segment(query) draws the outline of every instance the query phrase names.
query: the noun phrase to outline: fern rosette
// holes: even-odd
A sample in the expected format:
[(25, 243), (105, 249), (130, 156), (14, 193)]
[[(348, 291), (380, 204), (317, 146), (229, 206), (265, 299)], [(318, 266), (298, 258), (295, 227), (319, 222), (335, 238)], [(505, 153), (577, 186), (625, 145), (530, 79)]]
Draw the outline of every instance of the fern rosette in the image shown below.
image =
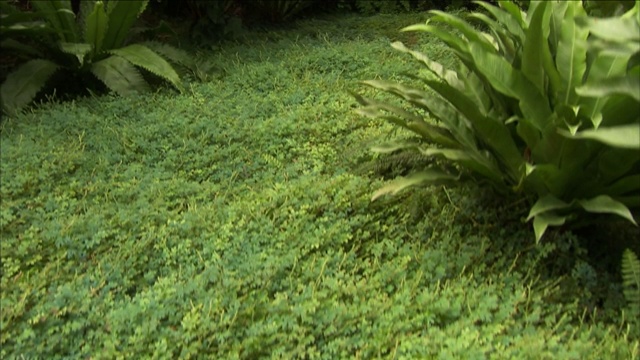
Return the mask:
[(481, 24), (476, 26), (458, 16), (439, 11), (431, 11), (431, 18), (426, 23), (406, 27), (402, 31), (423, 31), (435, 36), (447, 44), (460, 61), (459, 69), (452, 70), (399, 42), (392, 43), (392, 47), (413, 57), (422, 65), (422, 72), (408, 75), (414, 81), (409, 85), (380, 80), (362, 81), (366, 85), (397, 96), (413, 107), (414, 111), (354, 94), (358, 102), (364, 106), (357, 111), (362, 115), (387, 120), (420, 136), (417, 142), (396, 142), (375, 147), (376, 152), (389, 152), (409, 148), (456, 163), (463, 171), (433, 167), (393, 181), (375, 194), (373, 199), (388, 193), (395, 193), (409, 186), (444, 181), (471, 180), (485, 182), (499, 193), (517, 193), (531, 200), (532, 205), (527, 220), (532, 220), (537, 242), (550, 226), (573, 225), (593, 214), (614, 214), (636, 223), (631, 211), (640, 206), (640, 45), (639, 4), (618, 17), (596, 18), (588, 16), (581, 1), (531, 1), (526, 13), (511, 1), (499, 1), (499, 6), (477, 2), (485, 11), (470, 14), (468, 18)]

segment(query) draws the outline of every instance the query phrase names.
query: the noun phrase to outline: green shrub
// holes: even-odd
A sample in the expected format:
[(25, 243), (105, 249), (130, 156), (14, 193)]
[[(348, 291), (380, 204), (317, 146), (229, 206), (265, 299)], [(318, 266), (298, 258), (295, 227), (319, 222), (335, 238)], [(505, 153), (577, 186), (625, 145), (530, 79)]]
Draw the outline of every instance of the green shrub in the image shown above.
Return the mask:
[[(139, 44), (126, 45), (130, 29), (138, 17), (145, 9), (148, 1), (81, 1), (78, 17), (72, 10), (70, 1), (60, 0), (32, 1), (37, 13), (47, 25), (49, 32), (45, 34), (39, 33), (37, 38), (33, 38), (37, 44), (36, 48), (19, 49), (33, 57), (7, 76), (0, 89), (4, 111), (14, 113), (30, 103), (52, 77), (56, 73), (61, 71), (79, 76), (77, 81), (85, 81), (87, 73), (98, 79), (109, 89), (121, 95), (147, 90), (150, 86), (136, 66), (170, 83), (178, 89), (182, 90), (182, 84), (179, 76), (171, 65), (162, 57), (145, 45)], [(181, 60), (189, 57), (180, 53), (176, 51), (164, 51), (165, 56), (175, 55)]]
[[(640, 82), (638, 5), (623, 15), (606, 19), (596, 19), (587, 15), (581, 2), (558, 2), (532, 1), (526, 14), (510, 1), (501, 1), (499, 7), (479, 2), (489, 14), (473, 13), (468, 18), (480, 21), (490, 32), (480, 31), (458, 16), (436, 11), (427, 23), (407, 27), (403, 31), (425, 31), (444, 41), (461, 62), (458, 70), (450, 70), (419, 52), (411, 50), (398, 41), (392, 44), (395, 49), (413, 56), (424, 66), (408, 76), (413, 82), (409, 85), (380, 80), (363, 81), (363, 84), (397, 96), (413, 106), (412, 110), (354, 94), (363, 107), (357, 111), (365, 116), (387, 120), (418, 135), (420, 139), (382, 145), (373, 149), (380, 152), (391, 152), (402, 149), (414, 149), (425, 155), (443, 158), (469, 171), (433, 166), (423, 171), (398, 179), (376, 192), (373, 199), (388, 193), (395, 193), (409, 186), (433, 182), (478, 181), (505, 195), (513, 193), (533, 202), (527, 220), (532, 219), (537, 241), (548, 227), (562, 225), (576, 226), (589, 219), (589, 214), (616, 214), (636, 224), (630, 210), (640, 206), (640, 114), (637, 110), (640, 102)], [(446, 24), (447, 29), (432, 23)]]

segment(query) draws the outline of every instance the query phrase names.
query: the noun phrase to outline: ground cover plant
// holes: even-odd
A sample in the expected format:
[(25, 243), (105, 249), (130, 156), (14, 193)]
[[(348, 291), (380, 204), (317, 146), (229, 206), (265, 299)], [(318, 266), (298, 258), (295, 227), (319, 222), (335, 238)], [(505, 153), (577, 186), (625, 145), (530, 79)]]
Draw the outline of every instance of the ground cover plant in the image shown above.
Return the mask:
[[(628, 317), (621, 274), (603, 270), (585, 249), (578, 233), (552, 232), (553, 239), (536, 245), (529, 227), (521, 221), (522, 204), (499, 203), (481, 187), (430, 187), (371, 203), (370, 193), (403, 168), (383, 169), (367, 148), (385, 138), (397, 138), (392, 126), (358, 116), (347, 92), (357, 81), (374, 76), (395, 80), (415, 65), (396, 53), (388, 44), (401, 39), (446, 65), (455, 60), (448, 48), (433, 37), (398, 33), (397, 29), (421, 21), (427, 14), (359, 18), (354, 16), (307, 20), (297, 24), (297, 30), (250, 33), (236, 44), (225, 44), (205, 55), (224, 70), (224, 77), (188, 84), (181, 95), (169, 89), (127, 97), (103, 96), (43, 105), (27, 113), (3, 119), (0, 137), (1, 314), (0, 355), (8, 359), (116, 358), (199, 359), (313, 358), (566, 359), (638, 358), (640, 345), (638, 325)], [(625, 252), (625, 273), (630, 280), (637, 269), (635, 258)], [(622, 225), (616, 235), (633, 239), (636, 229)]]

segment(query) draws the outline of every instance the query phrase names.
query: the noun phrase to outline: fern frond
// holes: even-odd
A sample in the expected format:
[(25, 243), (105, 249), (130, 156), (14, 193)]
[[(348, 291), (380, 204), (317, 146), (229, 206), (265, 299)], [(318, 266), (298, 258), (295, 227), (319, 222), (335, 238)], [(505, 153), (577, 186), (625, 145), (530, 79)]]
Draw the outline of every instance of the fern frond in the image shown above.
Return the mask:
[(117, 55), (125, 59), (134, 65), (138, 66), (163, 79), (169, 82), (180, 91), (184, 91), (180, 78), (171, 65), (162, 57), (147, 47), (139, 44), (133, 44), (122, 48), (111, 50), (110, 53)]
[(91, 67), (91, 72), (107, 86), (111, 90), (121, 95), (125, 96), (130, 94), (148, 91), (149, 87), (147, 83), (132, 63), (121, 57), (117, 56), (112, 56), (103, 60), (93, 63)]
[(637, 318), (640, 314), (640, 261), (634, 252), (629, 249), (627, 249), (623, 252), (621, 264), (621, 270), (623, 282), (623, 292), (627, 302), (627, 304), (631, 314)]

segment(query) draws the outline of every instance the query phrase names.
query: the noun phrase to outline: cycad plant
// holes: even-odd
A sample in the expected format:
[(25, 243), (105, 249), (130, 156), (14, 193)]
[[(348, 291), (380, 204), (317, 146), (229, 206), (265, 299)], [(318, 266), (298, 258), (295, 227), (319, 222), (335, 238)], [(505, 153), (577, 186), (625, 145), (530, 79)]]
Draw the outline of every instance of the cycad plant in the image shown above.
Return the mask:
[[(167, 81), (177, 89), (182, 90), (182, 83), (174, 68), (161, 56), (147, 46), (140, 44), (127, 44), (130, 29), (138, 17), (146, 8), (148, 0), (137, 0), (81, 1), (79, 14), (73, 13), (70, 0), (44, 0), (31, 2), (37, 16), (41, 17), (49, 32), (32, 37), (33, 43), (15, 49), (31, 55), (32, 59), (24, 63), (9, 75), (0, 88), (4, 111), (12, 114), (30, 103), (53, 75), (59, 71), (69, 71), (76, 74), (92, 74), (114, 92), (123, 95), (147, 90), (149, 85), (137, 68), (141, 68)], [(180, 55), (178, 51), (171, 52), (165, 51), (165, 55), (174, 53)]]
[(406, 141), (378, 146), (374, 150), (386, 152), (409, 148), (459, 165), (457, 169), (432, 167), (406, 177), (397, 179), (378, 191), (372, 199), (417, 184), (471, 180), (484, 182), (500, 193), (516, 193), (530, 200), (532, 205), (528, 218), (533, 220), (536, 239), (540, 240), (548, 226), (573, 225), (593, 214), (607, 213), (620, 216), (636, 224), (630, 209), (640, 207), (640, 33), (639, 4), (620, 16), (607, 18), (594, 18), (587, 15), (581, 1), (531, 1), (527, 14), (511, 1), (499, 1), (499, 6), (477, 2), (486, 11), (470, 14), (468, 19), (480, 22), (483, 26), (474, 27), (465, 19), (439, 11), (432, 11), (428, 23), (406, 27), (402, 31), (422, 31), (434, 35), (447, 44), (460, 61), (459, 69), (452, 70), (398, 42), (392, 44), (393, 48), (412, 56), (421, 63), (421, 71), (409, 75), (419, 86), (376, 80), (361, 83), (397, 96), (411, 106), (414, 110), (353, 94), (363, 106), (358, 111), (361, 115), (390, 121), (419, 135), (419, 141)]

